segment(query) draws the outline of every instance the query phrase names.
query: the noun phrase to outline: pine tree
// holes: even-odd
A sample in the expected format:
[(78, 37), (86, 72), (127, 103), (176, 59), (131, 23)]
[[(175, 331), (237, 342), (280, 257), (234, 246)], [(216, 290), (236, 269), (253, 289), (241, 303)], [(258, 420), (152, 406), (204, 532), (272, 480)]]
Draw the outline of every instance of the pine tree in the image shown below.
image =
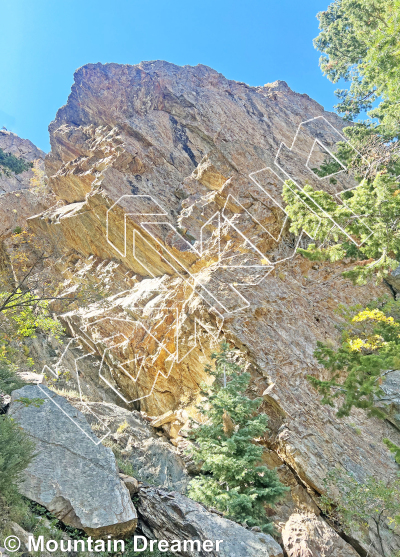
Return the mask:
[[(323, 191), (316, 191), (309, 185), (295, 195), (296, 188), (289, 180), (284, 187), (283, 195), (291, 221), (291, 231), (295, 233), (305, 229), (316, 242), (299, 252), (308, 259), (337, 261), (349, 256), (360, 262), (355, 267), (343, 274), (358, 284), (364, 284), (373, 277), (379, 282), (398, 266), (400, 259), (400, 233), (399, 229), (400, 207), (400, 150), (399, 146), (400, 124), (400, 56), (398, 47), (400, 35), (400, 0), (335, 0), (325, 11), (318, 14), (321, 32), (313, 43), (321, 53), (320, 66), (325, 75), (334, 83), (341, 79), (350, 83), (350, 88), (336, 92), (341, 102), (335, 108), (349, 120), (353, 120), (363, 111), (371, 109), (374, 103), (380, 104), (368, 113), (369, 118), (343, 130), (353, 148), (345, 142), (338, 143), (335, 156), (360, 185), (356, 188), (345, 192), (340, 196), (343, 202)], [(337, 163), (328, 159), (315, 172), (320, 178), (338, 170)], [(318, 230), (314, 237), (313, 230)]]
[(14, 495), (18, 484), (21, 481), (23, 472), (34, 457), (34, 444), (30, 438), (24, 432), (13, 419), (5, 415), (0, 417), (0, 497), (7, 497), (10, 495)]
[[(354, 268), (342, 274), (357, 284), (364, 284), (371, 278), (380, 281), (398, 266), (400, 258), (400, 192), (398, 180), (385, 172), (381, 172), (371, 182), (366, 180), (355, 189), (343, 194), (344, 204), (337, 203), (333, 196), (324, 191), (316, 191), (310, 186), (305, 186), (303, 191), (292, 192), (297, 189), (289, 182), (284, 185), (283, 196), (287, 205), (286, 209), (291, 220), (290, 231), (296, 234), (303, 230), (312, 235), (317, 231), (314, 237), (315, 243), (310, 244), (307, 249), (298, 249), (299, 253), (312, 260), (338, 261), (351, 256), (357, 263)], [(349, 236), (354, 238), (361, 247), (359, 249), (339, 228), (345, 229)]]
[(245, 395), (251, 376), (243, 372), (242, 367), (233, 361), (231, 352), (227, 343), (222, 343), (220, 353), (211, 355), (216, 361), (215, 368), (206, 367), (207, 372), (216, 378), (211, 387), (204, 387), (208, 397), (207, 404), (202, 406), (199, 411), (206, 421), (193, 430), (192, 437), (195, 443), (192, 455), (195, 461), (202, 464), (202, 474), (191, 481), (189, 488), (189, 496), (205, 505), (214, 507), (223, 512), (226, 517), (251, 527), (257, 526), (266, 532), (272, 532), (272, 526), (268, 521), (263, 504), (271, 505), (281, 498), (288, 489), (281, 484), (274, 470), (269, 469), (261, 464), (263, 448), (257, 443), (257, 439), (263, 436), (266, 430), (268, 420), (266, 415), (257, 413), (262, 402), (261, 397), (252, 400)]
[(334, 83), (342, 79), (350, 83), (350, 89), (336, 91), (341, 103), (336, 107), (345, 118), (352, 120), (363, 111), (371, 109), (376, 100), (380, 100), (379, 106), (370, 112), (371, 118), (379, 118), (379, 133), (392, 138), (397, 137), (399, 133), (400, 111), (400, 92), (399, 88), (400, 74), (400, 56), (398, 47), (400, 34), (400, 0), (335, 0), (326, 10), (318, 14), (321, 32), (313, 43), (321, 53), (320, 66), (324, 74)]

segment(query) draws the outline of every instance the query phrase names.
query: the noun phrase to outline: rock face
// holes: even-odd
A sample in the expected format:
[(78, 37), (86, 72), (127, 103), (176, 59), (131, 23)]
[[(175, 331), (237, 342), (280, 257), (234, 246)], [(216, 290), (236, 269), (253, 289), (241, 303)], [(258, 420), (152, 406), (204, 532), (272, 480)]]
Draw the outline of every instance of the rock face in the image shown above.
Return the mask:
[(284, 546), (288, 557), (356, 557), (359, 555), (351, 546), (338, 536), (336, 532), (320, 518), (312, 514), (293, 514), (285, 525), (282, 534)]
[[(21, 494), (44, 506), (67, 525), (85, 530), (91, 536), (97, 537), (109, 535), (120, 536), (128, 535), (134, 531), (137, 523), (137, 516), (128, 491), (118, 476), (115, 458), (111, 450), (101, 445), (82, 415), (62, 397), (58, 396), (44, 386), (27, 386), (12, 393), (12, 398), (9, 414), (35, 441), (38, 454), (26, 470), (24, 482), (21, 486)], [(39, 407), (34, 404), (25, 404), (21, 399), (41, 399), (42, 403)]]
[[(380, 440), (387, 436), (400, 445), (400, 434), (390, 423), (368, 418), (359, 410), (347, 419), (337, 420), (334, 409), (322, 406), (306, 375), (325, 376), (313, 356), (317, 340), (337, 342), (340, 319), (335, 312), (338, 304), (364, 304), (387, 291), (385, 286), (354, 286), (341, 275), (352, 263), (314, 263), (295, 255), (296, 245), (307, 246), (307, 239), (290, 235), (281, 197), (282, 184), (288, 177), (335, 193), (347, 185), (345, 175), (338, 175), (335, 188), (327, 178), (319, 179), (311, 169), (323, 160), (321, 145), (334, 150), (343, 122), (307, 96), (295, 93), (282, 81), (255, 88), (229, 80), (207, 66), (179, 67), (163, 62), (144, 62), (136, 66), (91, 64), (77, 70), (71, 95), (50, 126), (51, 152), (46, 158), (46, 170), (58, 204), (28, 220), (38, 236), (43, 235), (58, 251), (60, 277), (66, 280), (66, 291), (73, 291), (80, 278), (86, 277), (102, 298), (85, 308), (72, 307), (62, 318), (69, 334), (78, 340), (88, 358), (97, 359), (97, 368), (76, 371), (75, 379), (94, 394), (96, 379), (100, 392), (111, 391), (125, 407), (143, 410), (153, 417), (196, 404), (200, 383), (208, 379), (204, 367), (223, 336), (244, 353), (252, 375), (252, 394), (265, 397), (262, 411), (269, 415), (269, 428), (261, 442), (291, 471), (294, 488), (309, 510), (324, 490), (323, 478), (334, 465), (362, 480), (367, 474), (388, 480), (399, 471), (393, 457)], [(400, 541), (394, 536), (393, 547), (400, 549)]]
[(399, 266), (387, 277), (387, 281), (398, 294), (400, 291), (400, 266)]
[[(35, 146), (30, 140), (21, 138), (14, 133), (6, 130), (0, 130), (0, 149), (6, 153), (10, 153), (16, 157), (28, 162), (34, 162), (35, 160), (44, 161), (45, 153)], [(3, 174), (0, 177), (0, 192), (3, 193), (13, 192), (29, 188), (29, 183), (33, 173), (31, 171), (27, 171), (16, 175), (12, 173), (9, 177)]]
[(388, 419), (393, 422), (398, 429), (400, 426), (400, 371), (397, 370), (392, 372), (387, 375), (384, 382), (382, 386), (383, 391), (385, 392), (384, 403), (388, 405), (391, 410), (390, 414)]
[[(8, 234), (14, 230), (17, 226), (23, 227), (26, 223), (26, 219), (46, 209), (50, 204), (55, 202), (54, 198), (38, 195), (30, 190), (30, 180), (33, 175), (32, 170), (29, 170), (17, 175), (12, 173), (9, 177), (4, 174), (0, 175), (0, 237)], [(16, 134), (4, 130), (0, 130), (0, 147), (5, 153), (9, 153), (28, 162), (38, 161), (42, 167), (45, 153), (39, 149), (29, 140), (20, 138)]]
[(11, 397), (0, 391), (0, 415), (6, 413), (8, 409), (11, 399)]
[(189, 478), (183, 461), (174, 447), (169, 443), (165, 437), (161, 438), (157, 436), (152, 426), (136, 411), (129, 411), (112, 404), (102, 403), (82, 403), (74, 401), (73, 405), (84, 414), (89, 424), (96, 425), (95, 431), (98, 436), (102, 437), (109, 432), (109, 439), (115, 443), (126, 459), (132, 466), (135, 472), (135, 477), (141, 481), (154, 484), (160, 487), (185, 493)]
[(141, 519), (140, 525), (144, 534), (151, 538), (174, 540), (209, 540), (213, 541), (222, 540), (219, 551), (189, 551), (180, 553), (186, 557), (204, 557), (208, 556), (219, 557), (283, 557), (283, 553), (281, 548), (270, 535), (252, 532), (229, 520), (225, 519), (217, 514), (208, 512), (203, 506), (179, 494), (151, 487), (142, 487), (139, 492), (139, 500), (138, 509)]

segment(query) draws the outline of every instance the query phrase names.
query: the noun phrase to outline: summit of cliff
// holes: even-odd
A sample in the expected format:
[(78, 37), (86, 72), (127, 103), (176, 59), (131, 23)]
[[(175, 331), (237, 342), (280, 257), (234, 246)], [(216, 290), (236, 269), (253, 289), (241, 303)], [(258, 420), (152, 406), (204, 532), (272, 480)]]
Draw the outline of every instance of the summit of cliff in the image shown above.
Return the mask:
[[(350, 418), (337, 419), (334, 408), (323, 406), (306, 376), (324, 377), (325, 373), (313, 356), (317, 340), (335, 343), (340, 319), (336, 311), (338, 304), (363, 304), (387, 291), (381, 286), (355, 286), (341, 275), (350, 263), (310, 262), (296, 253), (296, 247), (306, 245), (310, 238), (291, 235), (281, 193), (284, 180), (302, 181), (334, 193), (345, 187), (347, 178), (339, 174), (334, 184), (311, 170), (337, 144), (346, 123), (305, 94), (295, 93), (283, 80), (256, 87), (231, 80), (204, 65), (182, 67), (162, 61), (148, 61), (136, 65), (88, 64), (76, 70), (70, 96), (49, 127), (52, 151), (45, 158), (45, 168), (57, 203), (29, 219), (31, 230), (51, 243), (58, 258), (57, 269), (66, 291), (73, 292), (82, 276), (104, 297), (83, 308), (73, 304), (61, 317), (71, 339), (84, 339), (83, 353), (98, 366), (81, 363), (79, 384), (86, 396), (119, 403), (155, 415), (193, 409), (210, 355), (224, 337), (244, 355), (252, 375), (251, 393), (264, 398), (262, 409), (269, 417), (269, 427), (261, 441), (265, 448), (265, 462), (276, 468), (292, 492), (271, 516), (279, 529), (298, 509), (319, 515), (319, 495), (325, 492), (324, 478), (335, 464), (361, 480), (368, 475), (385, 479), (396, 476), (398, 468), (381, 439), (388, 436), (400, 445), (400, 436), (393, 424), (367, 417), (357, 409)], [(393, 548), (398, 548), (399, 540), (393, 536)], [(380, 555), (371, 547), (370, 556)]]

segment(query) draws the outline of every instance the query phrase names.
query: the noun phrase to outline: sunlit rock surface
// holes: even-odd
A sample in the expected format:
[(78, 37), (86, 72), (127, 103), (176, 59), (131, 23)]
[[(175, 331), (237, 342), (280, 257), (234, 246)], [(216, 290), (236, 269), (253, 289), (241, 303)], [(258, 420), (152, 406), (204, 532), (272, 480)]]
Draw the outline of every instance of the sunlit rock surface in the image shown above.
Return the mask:
[[(340, 275), (351, 263), (314, 263), (295, 255), (296, 241), (305, 246), (308, 240), (290, 235), (281, 197), (282, 183), (288, 177), (334, 192), (345, 186), (345, 176), (339, 175), (336, 186), (318, 179), (311, 169), (324, 157), (316, 142), (333, 149), (344, 123), (306, 95), (295, 93), (282, 81), (254, 88), (228, 79), (206, 66), (182, 67), (159, 61), (130, 66), (114, 64), (89, 64), (76, 71), (71, 95), (50, 126), (51, 152), (46, 158), (46, 170), (58, 204), (28, 220), (33, 231), (51, 241), (58, 251), (60, 276), (65, 282), (65, 291), (74, 291), (78, 277), (86, 277), (100, 297), (84, 309), (72, 306), (62, 318), (69, 334), (82, 340), (82, 354), (97, 359), (96, 373), (101, 390), (109, 389), (123, 406), (143, 410), (152, 416), (196, 404), (200, 383), (207, 379), (203, 368), (224, 335), (245, 357), (252, 375), (251, 394), (265, 397), (262, 409), (270, 417), (270, 427), (262, 441), (284, 468), (293, 494), (272, 518), (280, 529), (298, 504), (311, 511), (324, 489), (323, 480), (330, 468), (338, 466), (362, 480), (368, 475), (386, 479), (393, 478), (399, 468), (381, 440), (387, 436), (400, 445), (400, 433), (390, 423), (368, 418), (359, 410), (346, 419), (337, 420), (334, 409), (322, 406), (306, 375), (325, 376), (312, 354), (317, 340), (337, 342), (340, 317), (334, 312), (339, 304), (364, 303), (388, 291), (385, 286), (354, 286)], [(78, 379), (85, 385), (85, 372)]]

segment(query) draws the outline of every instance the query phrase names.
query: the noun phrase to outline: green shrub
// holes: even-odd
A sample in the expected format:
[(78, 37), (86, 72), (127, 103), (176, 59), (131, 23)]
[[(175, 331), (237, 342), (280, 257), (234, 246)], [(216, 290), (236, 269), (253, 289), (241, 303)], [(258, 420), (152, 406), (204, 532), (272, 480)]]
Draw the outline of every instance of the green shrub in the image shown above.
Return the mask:
[(12, 391), (22, 388), (25, 384), (16, 374), (12, 368), (12, 367), (4, 363), (0, 362), (0, 392), (7, 394), (11, 394)]
[(32, 460), (35, 455), (34, 451), (35, 447), (33, 442), (11, 417), (5, 415), (0, 417), (0, 495), (7, 496), (8, 493), (17, 489), (18, 484), (21, 480), (23, 472)]
[(339, 522), (346, 533), (350, 535), (355, 531), (359, 531), (364, 538), (364, 542), (368, 545), (370, 536), (364, 534), (373, 532), (380, 547), (380, 554), (384, 557), (395, 557), (387, 547), (387, 541), (380, 534), (385, 525), (389, 524), (391, 530), (398, 534), (400, 530), (400, 478), (384, 481), (371, 476), (365, 478), (363, 482), (358, 481), (352, 474), (345, 473), (335, 468), (330, 471), (324, 481), (327, 493), (334, 487), (335, 496), (333, 500), (325, 495), (320, 498), (325, 513), (333, 520)]
[(16, 157), (10, 153), (5, 153), (0, 147), (0, 177), (3, 172), (7, 176), (11, 176), (11, 171), (15, 174), (19, 174), (32, 168), (33, 167), (33, 163), (25, 161), (21, 158)]

